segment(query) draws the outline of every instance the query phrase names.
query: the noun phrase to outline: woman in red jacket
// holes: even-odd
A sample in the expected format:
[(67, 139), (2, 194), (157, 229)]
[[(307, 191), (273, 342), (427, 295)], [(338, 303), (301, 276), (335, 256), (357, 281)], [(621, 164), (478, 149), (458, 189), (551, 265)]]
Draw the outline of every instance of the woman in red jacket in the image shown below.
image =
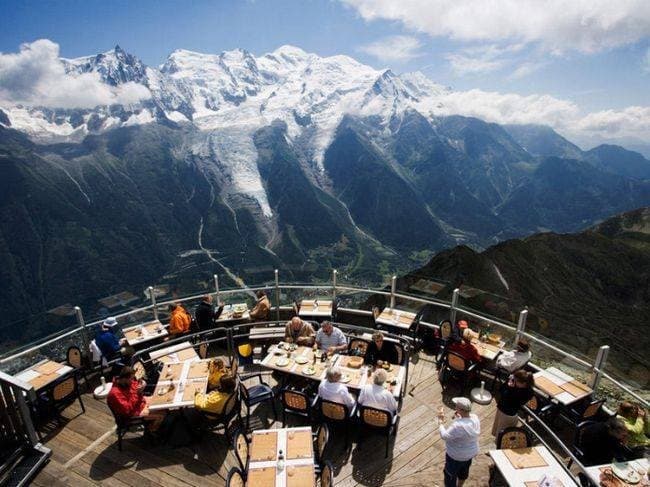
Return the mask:
[(113, 385), (107, 397), (107, 404), (116, 416), (127, 418), (138, 417), (144, 417), (149, 423), (149, 431), (156, 431), (160, 426), (166, 415), (166, 411), (149, 411), (147, 399), (143, 394), (146, 383), (144, 380), (136, 381), (134, 371), (131, 367), (125, 366), (122, 369), (118, 377), (114, 378)]

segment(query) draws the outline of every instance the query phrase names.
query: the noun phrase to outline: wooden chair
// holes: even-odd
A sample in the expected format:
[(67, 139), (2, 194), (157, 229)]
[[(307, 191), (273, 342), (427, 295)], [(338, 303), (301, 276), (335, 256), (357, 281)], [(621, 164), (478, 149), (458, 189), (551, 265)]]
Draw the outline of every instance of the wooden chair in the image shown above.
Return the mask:
[(352, 337), (349, 342), (348, 347), (348, 355), (351, 355), (365, 357), (366, 352), (369, 345), (368, 341), (362, 338), (356, 337)]
[(568, 417), (574, 425), (578, 425), (588, 420), (597, 420), (600, 414), (606, 399), (597, 400), (589, 399), (574, 408), (567, 409)]
[(136, 380), (146, 380), (147, 376), (147, 372), (144, 364), (142, 360), (138, 359), (137, 359), (133, 362), (132, 366)]
[(54, 413), (59, 421), (62, 419), (61, 412), (77, 399), (84, 414), (85, 412), (85, 408), (79, 390), (77, 379), (75, 375), (71, 375), (57, 383), (52, 387), (48, 389), (45, 396), (50, 411)]
[(444, 320), (440, 322), (439, 327), (438, 352), (436, 362), (439, 368), (441, 365), (446, 354), (447, 348), (452, 338), (453, 332), (453, 326), (450, 320)]
[(321, 471), (320, 478), (320, 487), (334, 487), (334, 471), (332, 463), (327, 461)]
[(250, 447), (249, 440), (241, 429), (238, 429), (233, 436), (233, 449), (244, 479), (246, 479), (250, 453)]
[[(525, 405), (527, 408), (541, 419), (552, 418), (557, 410), (557, 406), (542, 396), (535, 394)], [(525, 409), (522, 414), (523, 418), (528, 422), (531, 422), (531, 416), (525, 412)]]
[(496, 445), (497, 449), (514, 449), (532, 447), (532, 442), (531, 437), (525, 429), (517, 426), (505, 428), (498, 433)]
[(245, 487), (245, 478), (243, 473), (238, 467), (234, 467), (229, 470), (227, 476), (226, 483), (226, 487)]
[(359, 415), (362, 425), (369, 428), (383, 432), (386, 437), (386, 443), (385, 458), (387, 458), (389, 452), (390, 434), (396, 434), (399, 421), (399, 416), (386, 410), (365, 406), (361, 405), (359, 409)]
[(314, 440), (315, 463), (317, 472), (323, 470), (325, 463), (325, 453), (329, 444), (329, 428), (326, 423), (321, 423), (318, 427), (317, 431), (313, 434)]
[(202, 427), (211, 431), (213, 431), (223, 426), (227, 441), (230, 441), (228, 426), (234, 417), (240, 414), (241, 410), (240, 400), (237, 388), (234, 393), (227, 399), (222, 413), (217, 415), (204, 411), (197, 410), (201, 416), (202, 420)]
[[(266, 401), (270, 401), (275, 419), (277, 419), (277, 414), (275, 406), (275, 397), (271, 386), (263, 381), (261, 372), (249, 374), (245, 376), (240, 376), (241, 381), (240, 381), (239, 385), (241, 401), (246, 407), (246, 422), (245, 431), (249, 431), (250, 421), (250, 412), (252, 407)], [(260, 383), (247, 388), (243, 381), (253, 377), (258, 377)]]
[(142, 428), (145, 438), (148, 436), (145, 418), (141, 416), (129, 417), (124, 417), (117, 414), (109, 404), (108, 405), (116, 424), (116, 432), (118, 440), (118, 450), (122, 452), (122, 439), (127, 432)]
[(80, 348), (74, 345), (69, 347), (66, 353), (66, 361), (68, 365), (76, 370), (78, 374), (82, 375), (84, 379), (84, 384), (87, 391), (89, 387), (89, 383), (87, 375), (87, 367), (84, 361), (82, 353)]
[(460, 355), (451, 351), (447, 351), (442, 364), (440, 376), (441, 385), (444, 387), (447, 382), (447, 377), (449, 376), (462, 379), (462, 384), (463, 390), (467, 388), (469, 377), (476, 369), (478, 365), (468, 361)]
[(314, 402), (305, 392), (285, 388), (281, 390), (280, 397), (283, 408), (282, 413), (282, 423), (284, 428), (286, 424), (286, 415), (291, 414), (300, 417), (305, 418), (308, 425), (311, 421), (312, 415), (312, 409)]
[(349, 444), (349, 433), (352, 420), (355, 416), (357, 407), (356, 402), (350, 410), (345, 404), (324, 400), (319, 398), (318, 403), (321, 415), (325, 423), (342, 425), (345, 429), (346, 449)]

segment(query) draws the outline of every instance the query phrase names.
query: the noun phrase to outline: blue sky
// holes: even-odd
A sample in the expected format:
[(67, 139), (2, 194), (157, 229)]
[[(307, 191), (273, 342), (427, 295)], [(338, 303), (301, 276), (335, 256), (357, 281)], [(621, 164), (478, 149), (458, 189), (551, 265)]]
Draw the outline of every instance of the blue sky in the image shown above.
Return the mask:
[[(458, 90), (480, 89), (487, 92), (514, 93), (521, 95), (544, 94), (576, 104), (583, 114), (602, 111), (624, 111), (630, 107), (648, 107), (650, 103), (650, 1), (630, 0), (622, 7), (610, 6), (615, 2), (592, 0), (590, 11), (580, 11), (577, 0), (562, 6), (560, 0), (503, 0), (504, 12), (484, 11), (479, 0), (290, 0), (135, 1), (117, 0), (16, 1), (0, 0), (0, 52), (15, 53), (21, 43), (46, 38), (58, 43), (63, 57), (75, 57), (105, 51), (118, 44), (150, 65), (159, 65), (171, 51), (180, 48), (213, 53), (240, 47), (259, 55), (287, 43), (321, 55), (346, 54), (377, 68), (388, 67), (397, 72), (420, 70), (435, 81)], [(536, 9), (531, 2), (546, 3), (544, 9)]]

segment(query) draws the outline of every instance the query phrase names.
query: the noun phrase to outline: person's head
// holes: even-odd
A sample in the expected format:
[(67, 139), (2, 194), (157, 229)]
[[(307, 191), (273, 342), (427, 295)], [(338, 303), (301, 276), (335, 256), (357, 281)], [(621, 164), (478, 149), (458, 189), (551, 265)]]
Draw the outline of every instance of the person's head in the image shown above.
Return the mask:
[(462, 331), (469, 328), (468, 322), (465, 320), (462, 320), (458, 321), (457, 325), (462, 334), (464, 332)]
[(324, 321), (321, 326), (322, 332), (329, 336), (331, 335), (333, 331), (333, 327), (332, 323), (328, 321)]
[(326, 370), (326, 378), (328, 382), (332, 383), (339, 382), (341, 378), (342, 373), (341, 375), (340, 369), (336, 367), (331, 367)]
[(128, 366), (124, 366), (121, 370), (119, 374), (116, 382), (118, 387), (129, 387), (131, 383), (135, 377), (135, 373), (132, 367)]
[(516, 348), (517, 346), (517, 351), (524, 353), (529, 351), (530, 350), (530, 346), (528, 341), (524, 339), (520, 339), (517, 343)]
[(516, 387), (523, 388), (532, 388), (534, 385), (534, 377), (532, 373), (524, 370), (520, 369), (513, 373), (514, 381)]
[(456, 397), (451, 400), (454, 405), (456, 413), (462, 417), (467, 417), (471, 412), (472, 406), (471, 402), (468, 398), (462, 397)]
[(225, 368), (225, 364), (222, 358), (216, 358), (211, 361), (211, 365), (214, 369), (219, 370), (221, 370)]
[(613, 417), (607, 420), (607, 426), (609, 434), (623, 443), (627, 440), (628, 431), (623, 421), (615, 417)]
[(115, 317), (107, 317), (102, 324), (102, 329), (106, 331), (110, 331), (113, 332), (116, 330), (118, 323)]
[(624, 401), (619, 405), (617, 413), (621, 416), (627, 419), (636, 420), (638, 414), (638, 410), (637, 406), (627, 401)]
[(372, 335), (372, 339), (378, 349), (381, 349), (384, 341), (384, 336), (382, 332), (380, 331), (375, 331)]
[(202, 302), (204, 302), (210, 304), (212, 303), (213, 299), (211, 295), (205, 295), (204, 297), (203, 295)]
[(300, 329), (302, 326), (302, 320), (298, 317), (293, 317), (291, 320), (291, 328), (296, 331), (300, 330)]
[(467, 328), (463, 330), (462, 337), (463, 341), (468, 342), (466, 343), (471, 343), (473, 336), (473, 335), (472, 331), (468, 328)]
[(375, 385), (382, 386), (386, 382), (387, 378), (387, 374), (385, 370), (381, 369), (377, 369), (373, 374), (373, 382)]
[(256, 292), (256, 296), (259, 300), (260, 299), (266, 296), (265, 291), (263, 290), (259, 290)]
[(221, 376), (220, 383), (219, 389), (222, 391), (220, 392), (231, 393), (235, 391), (236, 384), (236, 380), (234, 376), (229, 374)]

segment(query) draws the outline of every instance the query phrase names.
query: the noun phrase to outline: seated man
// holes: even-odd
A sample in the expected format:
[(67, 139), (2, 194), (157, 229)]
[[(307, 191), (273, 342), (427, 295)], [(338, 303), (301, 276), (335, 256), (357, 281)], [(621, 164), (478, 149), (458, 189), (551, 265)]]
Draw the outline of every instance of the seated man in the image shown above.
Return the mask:
[(250, 319), (253, 321), (265, 321), (269, 319), (270, 315), (270, 310), (271, 306), (268, 298), (263, 290), (258, 290), (256, 293), (257, 301), (254, 307), (249, 313)]
[(384, 388), (384, 384), (387, 379), (387, 374), (385, 370), (381, 369), (377, 369), (373, 374), (372, 379), (372, 384), (367, 384), (361, 389), (358, 402), (361, 405), (389, 411), (392, 415), (396, 413), (398, 405), (396, 400), (391, 392)]
[(496, 366), (511, 373), (523, 367), (530, 359), (532, 355), (530, 351), (529, 343), (525, 339), (521, 339), (517, 343), (516, 349), (512, 351), (507, 351), (500, 354), (496, 360)]
[(150, 431), (157, 431), (166, 415), (166, 411), (149, 411), (147, 399), (143, 394), (146, 383), (144, 380), (136, 381), (134, 370), (130, 367), (126, 366), (122, 368), (118, 377), (114, 378), (112, 387), (107, 397), (107, 404), (116, 416), (123, 418), (144, 417), (149, 423), (148, 427)]
[(303, 346), (313, 346), (315, 333), (313, 328), (310, 323), (305, 322), (298, 317), (294, 317), (286, 324), (284, 340), (289, 343), (294, 343)]
[(380, 331), (375, 331), (372, 336), (372, 342), (368, 345), (364, 359), (364, 363), (368, 365), (377, 365), (381, 366), (382, 362), (386, 362), (394, 364), (398, 364), (398, 353), (393, 343), (385, 341), (383, 333)]
[(197, 328), (197, 331), (202, 331), (214, 328), (215, 322), (219, 317), (224, 309), (224, 305), (220, 304), (216, 310), (215, 309), (212, 303), (213, 299), (211, 295), (205, 295), (195, 310), (195, 319)]
[(168, 332), (171, 337), (177, 336), (189, 332), (192, 319), (188, 311), (180, 304), (170, 304), (169, 308), (171, 312), (169, 327)]
[(470, 329), (465, 329), (462, 337), (462, 341), (453, 343), (448, 347), (448, 351), (453, 352), (463, 357), (467, 361), (474, 363), (478, 363), (481, 361), (481, 357), (476, 347), (471, 343), (472, 339), (473, 333)]
[(344, 384), (340, 383), (341, 373), (337, 367), (329, 367), (326, 372), (326, 377), (320, 384), (318, 390), (318, 395), (321, 399), (346, 405), (350, 411), (355, 403), (355, 399), (350, 393), (348, 389)]
[(343, 332), (338, 328), (333, 326), (331, 322), (327, 321), (324, 321), (316, 335), (316, 344), (321, 351), (333, 354), (342, 351), (347, 350), (347, 340)]
[(197, 410), (204, 411), (208, 413), (218, 415), (223, 413), (224, 406), (230, 397), (234, 394), (236, 386), (236, 380), (234, 376), (228, 374), (221, 377), (218, 389), (206, 394), (201, 393), (197, 393), (194, 398), (194, 403)]
[(118, 339), (115, 334), (118, 322), (114, 317), (108, 317), (102, 324), (95, 337), (95, 343), (101, 352), (102, 356), (108, 361), (110, 361), (120, 357), (123, 346), (127, 341), (124, 339)]
[(582, 434), (581, 443), (584, 455), (583, 466), (591, 466), (611, 463), (615, 460), (624, 462), (625, 458), (623, 446), (627, 440), (628, 432), (623, 422), (620, 419), (612, 417), (606, 422), (599, 422), (586, 426)]

